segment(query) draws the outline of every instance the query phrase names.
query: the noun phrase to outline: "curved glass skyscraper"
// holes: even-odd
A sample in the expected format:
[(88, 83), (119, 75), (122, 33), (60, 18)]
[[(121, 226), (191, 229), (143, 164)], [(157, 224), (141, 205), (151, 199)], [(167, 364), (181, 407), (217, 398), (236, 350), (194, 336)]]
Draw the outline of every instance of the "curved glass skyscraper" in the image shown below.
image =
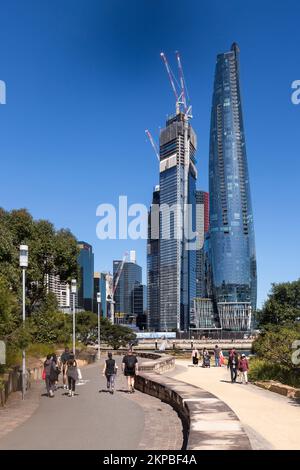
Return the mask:
[(210, 242), (213, 297), (216, 303), (222, 328), (234, 330), (244, 330), (249, 329), (251, 321), (251, 314), (256, 308), (257, 284), (255, 246), (253, 220), (243, 121), (241, 101), (239, 70), (239, 47), (234, 43), (230, 51), (218, 55), (216, 65), (211, 120), (209, 164), (210, 224)]

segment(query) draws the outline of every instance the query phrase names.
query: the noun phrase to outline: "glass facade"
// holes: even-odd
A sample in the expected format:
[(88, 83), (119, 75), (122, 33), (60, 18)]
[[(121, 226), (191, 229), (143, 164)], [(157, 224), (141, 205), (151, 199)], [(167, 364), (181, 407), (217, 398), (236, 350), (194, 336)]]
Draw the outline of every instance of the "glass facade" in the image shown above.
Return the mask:
[[(160, 312), (158, 329), (162, 331), (181, 330), (188, 330), (190, 321), (190, 314), (193, 299), (196, 295), (196, 249), (188, 249), (187, 243), (192, 241), (187, 233), (183, 234), (183, 220), (186, 215), (185, 230), (196, 233), (196, 180), (197, 174), (195, 166), (196, 136), (186, 117), (183, 113), (179, 113), (167, 120), (166, 127), (160, 132), (160, 196), (159, 253), (160, 291), (159, 304)], [(185, 204), (190, 204), (192, 208), (191, 213), (184, 211)], [(169, 207), (169, 216), (165, 215), (163, 207)]]
[(148, 321), (148, 327), (153, 330), (159, 330), (160, 326), (159, 287), (160, 283), (159, 266), (159, 234), (151, 233), (155, 231), (150, 219), (154, 211), (157, 211), (160, 201), (160, 193), (159, 186), (156, 187), (153, 193), (152, 205), (149, 212), (148, 219), (148, 229), (147, 252), (147, 299)]
[(107, 314), (107, 301), (106, 296), (107, 298), (106, 287), (106, 273), (94, 273), (94, 312), (96, 313), (98, 312), (97, 297), (97, 293), (100, 292), (101, 294), (101, 316), (106, 318)]
[[(119, 280), (115, 293), (114, 297), (115, 303), (115, 317), (116, 323), (130, 323), (135, 315), (134, 309), (133, 294), (134, 289), (137, 285), (142, 284), (142, 268), (138, 264), (131, 262), (125, 262)], [(119, 260), (115, 260), (117, 261), (113, 261), (113, 269), (114, 281), (115, 281), (119, 267), (123, 262)]]
[(79, 241), (78, 243), (79, 251), (78, 262), (80, 269), (80, 282), (78, 292), (78, 307), (89, 311), (93, 311), (94, 285), (94, 256), (91, 245), (83, 241)]
[(197, 215), (197, 229), (199, 240), (200, 246), (196, 253), (196, 296), (199, 298), (205, 298), (207, 294), (206, 293), (206, 287), (205, 264), (205, 258), (204, 247), (205, 235), (208, 231), (209, 227), (209, 195), (206, 191), (197, 190), (196, 193)]
[[(230, 51), (218, 55), (216, 65), (211, 120), (209, 162), (210, 225), (210, 247), (212, 278), (212, 287), (214, 299), (219, 306), (219, 314), (221, 326), (232, 329), (245, 329), (245, 321), (223, 321), (227, 317), (244, 318), (240, 308), (244, 304), (245, 314), (251, 317), (250, 312), (256, 309), (257, 282), (256, 271), (256, 262), (253, 219), (247, 161), (244, 129), (242, 111), (239, 72), (239, 47), (234, 43)], [(232, 309), (229, 304), (225, 308), (223, 303), (231, 303)]]

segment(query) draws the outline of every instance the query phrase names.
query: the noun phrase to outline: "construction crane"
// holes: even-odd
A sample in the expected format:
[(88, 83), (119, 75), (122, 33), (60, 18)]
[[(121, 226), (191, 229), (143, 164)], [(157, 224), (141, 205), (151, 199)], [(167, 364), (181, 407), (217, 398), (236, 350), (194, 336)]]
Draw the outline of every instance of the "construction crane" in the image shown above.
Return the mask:
[(159, 162), (160, 162), (160, 158), (158, 149), (156, 144), (149, 130), (147, 129), (146, 128), (145, 132), (152, 146), (158, 161)]
[(121, 264), (119, 264), (118, 269), (115, 275), (115, 278), (113, 282), (112, 295), (110, 300), (111, 308), (111, 323), (114, 324), (115, 322), (114, 306), (115, 302), (114, 298), (116, 290), (117, 289), (120, 278), (121, 275), (126, 261), (128, 256), (128, 252), (125, 252)]

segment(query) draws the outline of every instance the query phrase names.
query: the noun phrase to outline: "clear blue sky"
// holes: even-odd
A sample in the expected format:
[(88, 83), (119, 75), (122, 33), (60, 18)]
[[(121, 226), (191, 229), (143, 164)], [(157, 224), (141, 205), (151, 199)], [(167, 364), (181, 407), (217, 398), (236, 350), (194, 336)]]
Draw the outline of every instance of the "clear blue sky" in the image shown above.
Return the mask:
[(193, 125), (198, 135), (198, 152), (199, 188), (207, 189), (208, 175), (208, 146), (211, 98), (216, 54), (229, 49), (233, 41), (237, 41), (241, 49), (241, 72), (244, 115), (255, 222), (258, 269), (258, 303), (264, 300), (272, 283), (299, 278), (300, 189), (299, 127), (300, 121), (300, 106), (291, 105), (291, 82), (300, 78), (299, 44), (300, 40), (300, 7), (298, 1), (278, 2), (271, 0), (229, 0), (185, 1), (167, 0), (1, 0), (0, 57), (0, 78), (7, 84), (7, 104), (0, 107), (0, 205), (7, 209), (27, 207), (35, 218), (48, 218), (58, 227), (69, 227), (77, 237), (92, 243), (95, 253), (95, 270), (112, 270), (112, 258), (120, 258), (126, 250), (137, 249), (138, 262), (146, 269), (146, 247), (144, 241), (99, 241), (96, 237), (96, 206), (102, 202), (116, 203), (119, 194), (128, 195), (129, 202), (150, 203), (153, 186), (158, 182), (157, 162), (143, 131), (149, 127), (155, 135), (164, 123), (166, 115), (174, 111), (173, 96), (159, 54), (163, 49), (173, 61), (175, 49), (180, 51), (193, 107)]

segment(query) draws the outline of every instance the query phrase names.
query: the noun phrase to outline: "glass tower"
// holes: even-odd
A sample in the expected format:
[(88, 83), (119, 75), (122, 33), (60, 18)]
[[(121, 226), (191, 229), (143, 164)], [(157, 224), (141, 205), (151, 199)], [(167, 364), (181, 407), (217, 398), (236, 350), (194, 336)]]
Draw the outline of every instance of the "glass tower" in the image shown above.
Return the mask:
[[(142, 284), (142, 267), (133, 262), (125, 262), (119, 280), (115, 293), (114, 299), (115, 301), (115, 313), (116, 323), (132, 323), (133, 318), (137, 316), (134, 311), (133, 295), (133, 291), (138, 285)], [(122, 263), (122, 260), (113, 260), (113, 266), (114, 282), (115, 282), (117, 273)]]
[[(196, 180), (197, 176), (195, 155), (196, 151), (196, 136), (184, 113), (180, 112), (168, 119), (165, 128), (160, 131), (160, 206), (159, 241), (160, 290), (159, 305), (160, 310), (159, 321), (159, 327), (160, 331), (187, 330), (189, 327), (192, 302), (196, 295), (196, 250), (188, 246), (188, 240), (192, 243), (192, 232), (196, 234)], [(189, 204), (192, 211), (185, 210), (185, 204)], [(185, 225), (185, 232), (183, 235), (183, 225)], [(165, 207), (168, 214), (164, 213)]]
[[(159, 262), (159, 213), (157, 214), (160, 201), (160, 190), (157, 184), (153, 192), (152, 204), (148, 216), (148, 229), (147, 252), (147, 299), (148, 321), (148, 327), (153, 330), (160, 330), (160, 325), (159, 290), (160, 281), (159, 270), (160, 269)], [(158, 222), (155, 228), (155, 221), (152, 222), (152, 216), (154, 216), (155, 210), (157, 215), (156, 220)], [(156, 233), (154, 232), (156, 227)]]
[(217, 305), (221, 326), (226, 329), (237, 330), (249, 329), (251, 320), (251, 314), (256, 308), (257, 283), (255, 246), (253, 220), (243, 121), (241, 100), (239, 62), (239, 47), (234, 42), (230, 51), (218, 55), (216, 64), (211, 119), (209, 162), (210, 225), (210, 252), (211, 260), (213, 297)]
[(78, 262), (80, 269), (81, 276), (80, 277), (80, 283), (78, 293), (78, 306), (86, 310), (93, 311), (94, 284), (94, 256), (91, 245), (83, 241), (78, 242), (79, 251)]

